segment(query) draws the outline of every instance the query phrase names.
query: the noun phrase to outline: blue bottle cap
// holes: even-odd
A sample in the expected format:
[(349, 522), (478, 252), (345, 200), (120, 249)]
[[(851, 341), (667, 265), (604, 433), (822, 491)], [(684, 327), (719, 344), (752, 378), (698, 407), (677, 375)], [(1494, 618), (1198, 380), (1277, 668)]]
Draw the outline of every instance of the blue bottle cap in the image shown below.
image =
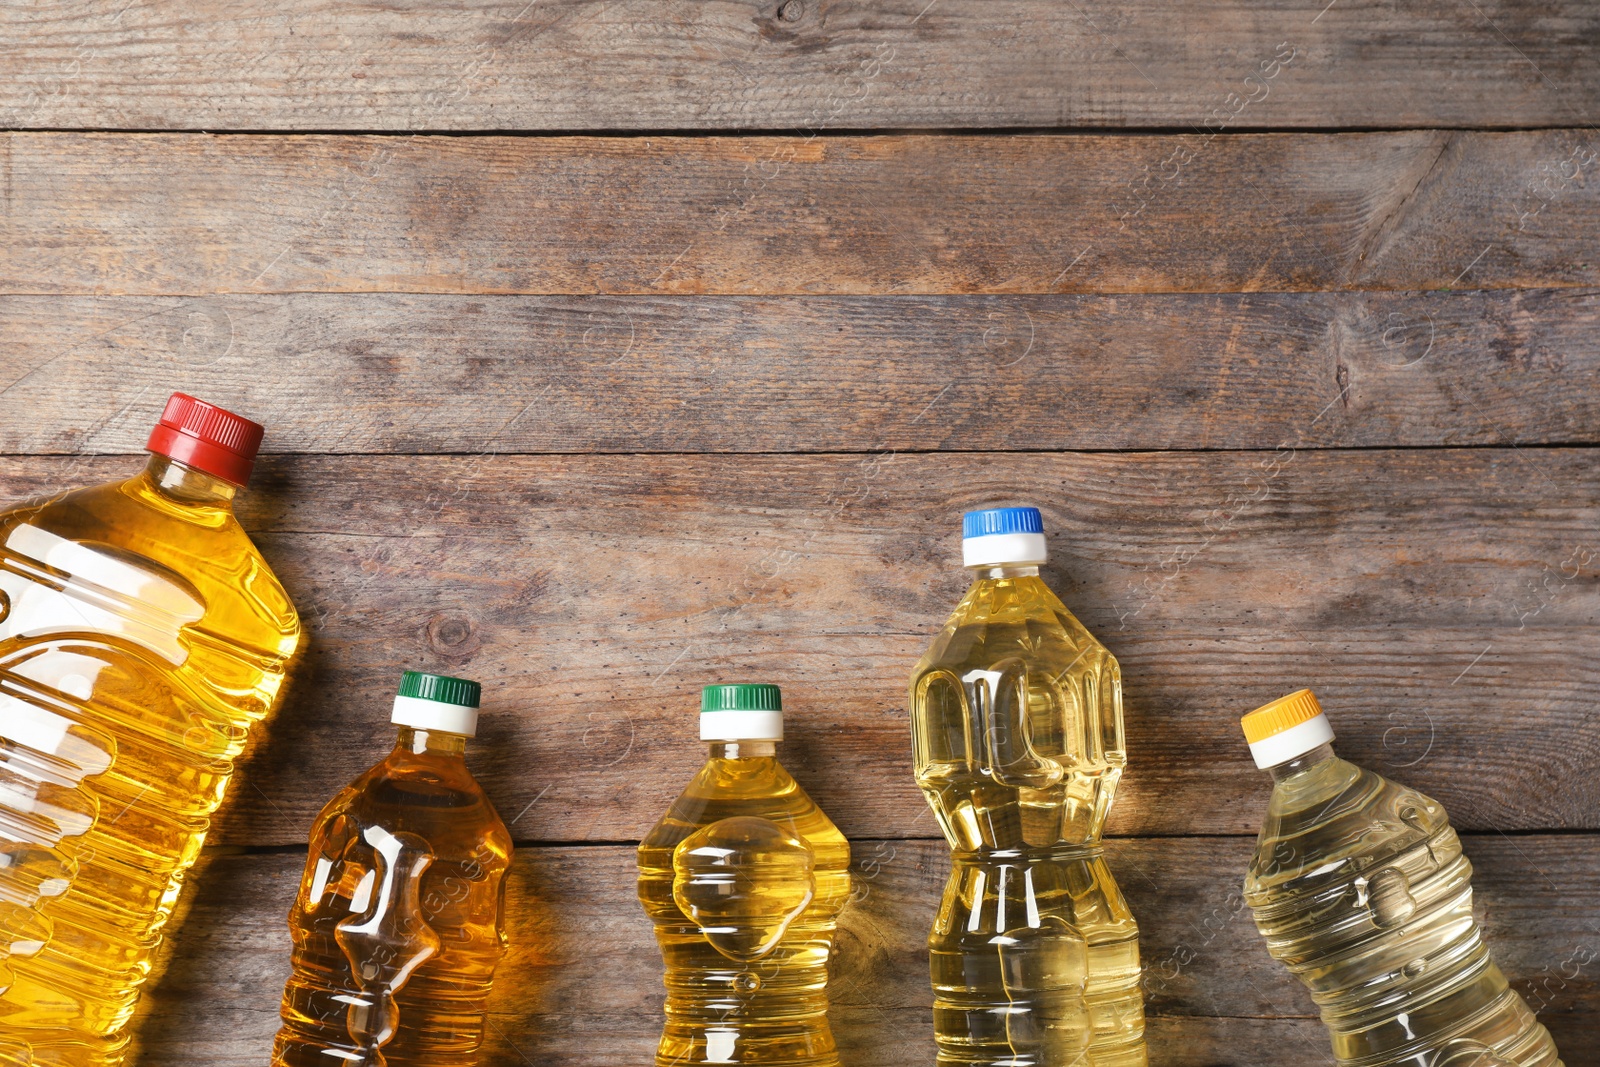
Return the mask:
[(1047, 550), (1041, 513), (1037, 508), (1024, 506), (979, 510), (966, 513), (963, 519), (963, 562), (966, 567), (987, 567), (1007, 565), (1037, 565), (1046, 562)]
[(963, 538), (971, 538), (1001, 534), (1024, 533), (1040, 534), (1044, 532), (1041, 513), (1037, 508), (1029, 506), (988, 509), (968, 512), (963, 516)]

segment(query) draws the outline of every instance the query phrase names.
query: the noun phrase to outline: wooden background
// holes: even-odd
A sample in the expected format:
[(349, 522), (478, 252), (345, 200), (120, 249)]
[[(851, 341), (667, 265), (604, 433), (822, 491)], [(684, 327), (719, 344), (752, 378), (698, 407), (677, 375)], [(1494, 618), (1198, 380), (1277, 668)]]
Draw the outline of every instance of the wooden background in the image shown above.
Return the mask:
[(1124, 664), (1130, 763), (1107, 851), (1143, 928), (1153, 1065), (1265, 1067), (1332, 1062), (1309, 999), (1266, 955), (1237, 893), (1268, 788), (1238, 736), (1237, 715), (1295, 686), (1315, 686), (1336, 721), (1343, 754), (1437, 796), (1462, 828), (1497, 957), (1555, 1034), (1570, 1067), (1600, 1062), (1600, 718), (1600, 389), (1600, 7), (1577, 0), (1027, 3), (1004, 0), (484, 0), (428, 5), (312, 0), (50, 0), (1, 6), (0, 485), (6, 499), (129, 474), (166, 392), (182, 387), (267, 423), (267, 454), (240, 509), (309, 623), (309, 652), (294, 690), (242, 770), (139, 1026), (145, 1067), (261, 1067), (270, 1046), (289, 947), (284, 927), (311, 817), (333, 790), (383, 753), (397, 670), (414, 666), (484, 679), (488, 702), (471, 761), (517, 836), (510, 956), (498, 985), (487, 1064), (647, 1064), (659, 1024), (659, 957), (633, 894), (632, 847), (698, 765), (697, 687), (733, 677), (781, 681), (790, 709), (785, 761), (852, 838), (862, 898), (844, 919), (832, 1017), (852, 1066), (932, 1062), (924, 940), (944, 878), (945, 850), (912, 783), (902, 681), (963, 588), (956, 525), (963, 508), (1031, 500), (1047, 513), (1054, 586)]

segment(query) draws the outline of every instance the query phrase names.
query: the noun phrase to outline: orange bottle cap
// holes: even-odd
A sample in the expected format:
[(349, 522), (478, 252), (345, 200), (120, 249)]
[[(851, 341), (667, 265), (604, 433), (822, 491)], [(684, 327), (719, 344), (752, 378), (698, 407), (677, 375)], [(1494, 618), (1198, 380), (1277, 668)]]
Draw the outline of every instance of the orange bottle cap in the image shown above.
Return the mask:
[(1333, 733), (1315, 696), (1310, 689), (1301, 689), (1270, 702), (1244, 716), (1240, 723), (1258, 767), (1267, 768), (1297, 757), (1333, 740)]

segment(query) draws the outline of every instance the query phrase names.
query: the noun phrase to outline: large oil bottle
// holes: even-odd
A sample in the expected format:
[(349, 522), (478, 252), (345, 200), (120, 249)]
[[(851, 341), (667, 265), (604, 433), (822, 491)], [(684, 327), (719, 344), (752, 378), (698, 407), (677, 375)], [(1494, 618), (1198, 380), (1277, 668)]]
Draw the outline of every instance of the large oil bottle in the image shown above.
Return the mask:
[(666, 967), (666, 1024), (656, 1057), (657, 1067), (686, 1067), (697, 1064), (741, 1064), (792, 1067), (838, 1067), (839, 1060), (827, 1018), (827, 972), (838, 916), (849, 894), (849, 846), (842, 835), (776, 759), (774, 743), (783, 740), (781, 698), (777, 685), (743, 684), (707, 686), (702, 695), (701, 739), (710, 743), (710, 758), (638, 849), (639, 898), (653, 922)]
[(912, 674), (910, 701), (916, 777), (953, 851), (953, 869), (929, 940), (938, 1062), (944, 1067), (1143, 1067), (1146, 1063), (1137, 926), (1101, 854), (1101, 834), (1125, 761), (1119, 664), (1071, 614), (1038, 575), (1047, 555), (1041, 513), (1025, 506), (967, 513), (963, 525), (963, 556), (974, 582)]
[(1347, 1067), (1560, 1067), (1559, 1055), (1548, 1033), (1492, 960), (1472, 912), (1471, 867), (1441, 805), (1428, 797), (1338, 758), (1332, 750), (1333, 732), (1312, 691), (1299, 690), (1256, 710), (1242, 720), (1256, 765), (1271, 772), (1275, 785), (1245, 886), (1245, 898), (1273, 956), (1286, 964), (1310, 991), (1330, 1032), (1336, 1060)]
[(407, 670), (403, 676), (391, 719), (399, 726), (394, 750), (335, 796), (317, 817), (311, 835), (307, 867), (289, 921), (294, 948), (272, 1063), (279, 1067), (476, 1067), (487, 1021), (487, 1002), (495, 969), (505, 952), (503, 879), (513, 850), (509, 833), (463, 760), (466, 741), (475, 734), (481, 689), (478, 682)]
[(262, 433), (261, 426), (184, 394), (173, 394), (150, 438), (148, 467), (131, 479), (36, 500), (0, 514), (0, 1066), (105, 1067), (123, 1062), (127, 1025), (186, 872), (195, 860), (250, 729), (272, 709), (301, 634), (298, 617), (283, 589), (232, 513), (233, 494), (247, 482)]

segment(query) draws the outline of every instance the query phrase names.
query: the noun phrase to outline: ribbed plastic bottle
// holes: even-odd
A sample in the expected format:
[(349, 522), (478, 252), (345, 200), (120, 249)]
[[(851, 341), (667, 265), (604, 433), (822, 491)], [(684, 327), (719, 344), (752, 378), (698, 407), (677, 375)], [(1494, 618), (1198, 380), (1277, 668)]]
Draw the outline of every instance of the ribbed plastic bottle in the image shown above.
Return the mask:
[(843, 836), (775, 758), (775, 744), (783, 738), (781, 694), (774, 684), (709, 685), (703, 692), (699, 736), (710, 745), (709, 760), (638, 848), (639, 897), (653, 923), (665, 963), (666, 1023), (656, 1057), (657, 1067), (684, 1067), (695, 1064), (754, 1064), (793, 1067), (837, 1067), (839, 1060), (827, 1018), (827, 972), (838, 916), (849, 895), (849, 847)]
[(909, 693), (916, 777), (951, 846), (953, 869), (929, 940), (938, 1062), (947, 1067), (1129, 1067), (1146, 1064), (1137, 926), (1102, 856), (1101, 834), (1125, 761), (1119, 666), (1111, 654), (1074, 618), (1038, 575), (1047, 553), (1041, 514), (1033, 507), (973, 511), (963, 518), (963, 556), (974, 582), (913, 673)]
[(1270, 949), (1309, 989), (1331, 1034), (1334, 1056), (1343, 1067), (1560, 1067), (1561, 1059), (1549, 1035), (1492, 960), (1472, 912), (1471, 868), (1441, 806), (1427, 796), (1340, 759), (1332, 751), (1333, 732), (1311, 690), (1298, 690), (1243, 717), (1243, 728), (1257, 766), (1271, 771), (1275, 786), (1245, 886), (1245, 898)]
[(262, 434), (260, 425), (183, 394), (173, 394), (149, 439), (146, 470), (130, 479), (35, 500), (0, 514), (0, 1066), (103, 1067), (124, 1062), (128, 1022), (187, 869), (194, 863), (250, 728), (271, 711), (300, 638), (300, 620), (281, 586), (232, 513), (233, 496), (247, 482)]
[(331, 799), (313, 823), (306, 872), (288, 920), (294, 951), (271, 1062), (277, 1067), (472, 1067), (478, 1064), (493, 973), (504, 953), (504, 878), (512, 852), (511, 836), (463, 760), (466, 743), (475, 734), (481, 690), (479, 683), (446, 676), (405, 671), (391, 718), (399, 727), (394, 750)]

